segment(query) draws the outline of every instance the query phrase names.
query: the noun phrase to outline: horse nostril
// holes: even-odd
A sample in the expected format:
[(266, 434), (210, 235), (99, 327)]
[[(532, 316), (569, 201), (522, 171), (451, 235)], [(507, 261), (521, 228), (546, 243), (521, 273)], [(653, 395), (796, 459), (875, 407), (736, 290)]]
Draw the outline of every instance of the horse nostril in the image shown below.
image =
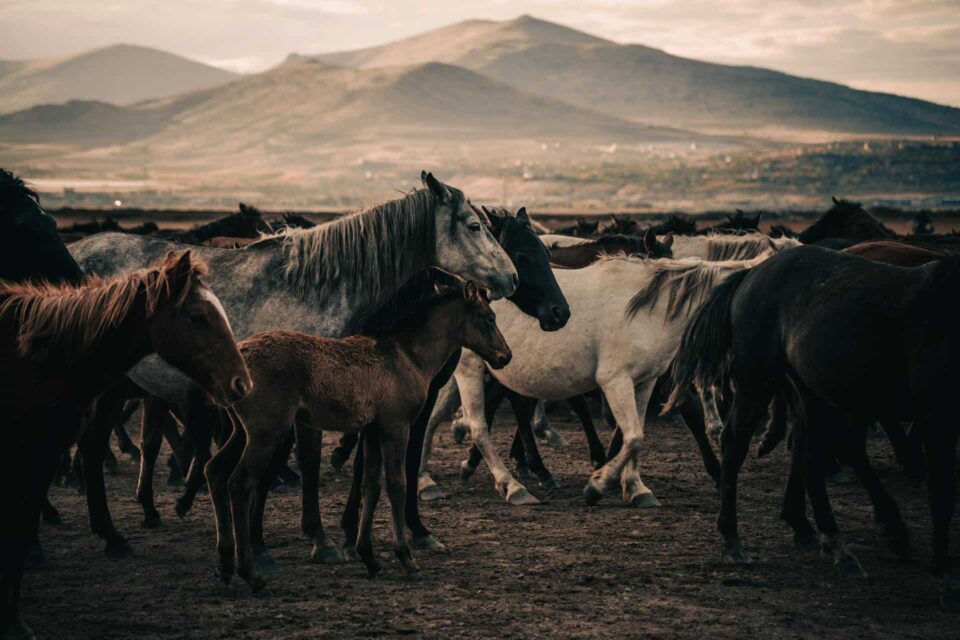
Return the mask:
[(236, 395), (241, 398), (247, 395), (249, 388), (245, 380), (241, 377), (235, 377), (232, 383), (232, 388)]
[(562, 322), (564, 319), (564, 314), (563, 309), (560, 305), (556, 305), (551, 308), (551, 312), (554, 319), (558, 322)]
[(515, 289), (518, 287), (519, 283), (519, 278), (518, 274), (514, 273), (512, 276), (512, 280), (511, 281), (514, 288)]

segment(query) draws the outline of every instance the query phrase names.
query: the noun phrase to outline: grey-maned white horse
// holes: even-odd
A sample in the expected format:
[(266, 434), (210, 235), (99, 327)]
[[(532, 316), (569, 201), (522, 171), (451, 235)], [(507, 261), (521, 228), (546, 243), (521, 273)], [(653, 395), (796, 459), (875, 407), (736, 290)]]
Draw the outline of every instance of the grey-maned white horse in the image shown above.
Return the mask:
[[(512, 362), (503, 369), (491, 372), (500, 383), (523, 396), (559, 401), (600, 387), (625, 436), (622, 451), (592, 475), (584, 492), (588, 502), (595, 503), (620, 480), (625, 500), (637, 506), (653, 506), (660, 503), (640, 479), (638, 457), (644, 436), (644, 414), (656, 380), (665, 373), (675, 353), (688, 319), (711, 290), (731, 274), (759, 263), (770, 254), (766, 252), (750, 261), (707, 262), (696, 259), (674, 260), (645, 260), (637, 258), (607, 258), (580, 270), (556, 269), (555, 274), (571, 308), (571, 319), (563, 330), (546, 334), (508, 302), (494, 303), (498, 323), (514, 354)], [(465, 349), (455, 375), (471, 436), (491, 470), (497, 489), (510, 504), (530, 504), (538, 501), (511, 474), (492, 445), (485, 426), (483, 389), (485, 362)], [(419, 482), (420, 488), (433, 483), (428, 474)], [(466, 461), (461, 466), (462, 472), (471, 472)]]
[[(400, 198), (310, 229), (291, 230), (265, 239), (242, 250), (195, 247), (194, 252), (210, 266), (207, 282), (221, 300), (238, 340), (264, 330), (285, 329), (335, 337), (353, 334), (414, 274), (427, 267), (438, 267), (488, 288), (493, 299), (513, 294), (519, 278), (512, 262), (459, 190), (439, 182), (432, 174), (422, 173), (423, 188)], [(157, 261), (178, 245), (163, 240), (127, 234), (99, 234), (73, 244), (68, 247), (85, 272), (108, 276), (126, 273)], [(201, 417), (190, 415), (197, 385), (155, 357), (142, 362), (130, 372), (130, 378), (146, 391), (171, 405), (185, 423)], [(106, 503), (99, 505), (108, 522), (97, 529), (115, 544), (127, 544), (111, 526)], [(207, 457), (198, 450), (197, 479)]]

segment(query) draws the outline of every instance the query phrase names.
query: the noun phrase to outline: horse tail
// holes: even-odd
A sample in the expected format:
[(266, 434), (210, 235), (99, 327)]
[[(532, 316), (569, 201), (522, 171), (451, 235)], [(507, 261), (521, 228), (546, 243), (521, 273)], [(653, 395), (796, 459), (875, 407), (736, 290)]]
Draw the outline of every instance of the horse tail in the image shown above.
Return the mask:
[(692, 386), (701, 389), (713, 386), (720, 388), (726, 373), (732, 341), (731, 310), (733, 297), (748, 273), (748, 269), (733, 273), (712, 291), (685, 329), (678, 352), (671, 367), (672, 391), (664, 407), (664, 412), (670, 411)]

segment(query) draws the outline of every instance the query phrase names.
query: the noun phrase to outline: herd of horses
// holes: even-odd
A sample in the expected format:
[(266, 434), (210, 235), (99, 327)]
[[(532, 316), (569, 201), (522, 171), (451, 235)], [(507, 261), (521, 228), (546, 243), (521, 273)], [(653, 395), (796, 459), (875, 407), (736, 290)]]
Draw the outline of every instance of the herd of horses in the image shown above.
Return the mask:
[[(111, 433), (122, 433), (130, 399), (143, 399), (139, 497), (147, 528), (161, 523), (153, 498), (153, 473), (162, 440), (167, 437), (187, 480), (176, 513), (186, 515), (205, 479), (214, 505), (219, 578), (228, 583), (236, 574), (259, 596), (270, 592), (262, 573), (273, 562), (264, 540), (264, 506), (294, 447), (301, 475), (302, 525), (316, 563), (361, 559), (371, 577), (382, 569), (372, 550), (371, 527), (384, 475), (392, 516), (395, 554), (411, 580), (422, 576), (412, 550), (443, 547), (420, 517), (419, 503), (442, 493), (429, 474), (430, 444), (438, 427), (455, 417), (472, 441), (460, 475), (467, 479), (485, 459), (499, 494), (512, 506), (538, 502), (520, 480), (530, 478), (546, 488), (557, 485), (539, 452), (537, 438), (547, 433), (543, 401), (567, 401), (584, 424), (593, 469), (582, 493), (592, 505), (619, 487), (624, 501), (641, 509), (661, 504), (642, 478), (645, 420), (650, 411), (678, 411), (694, 436), (707, 472), (719, 488), (723, 562), (749, 562), (736, 525), (737, 475), (755, 433), (766, 452), (786, 439), (792, 455), (781, 514), (801, 548), (824, 548), (845, 576), (865, 573), (842, 539), (826, 494), (828, 469), (839, 460), (863, 482), (892, 550), (908, 553), (907, 527), (865, 454), (866, 431), (877, 421), (887, 430), (900, 462), (927, 481), (934, 526), (932, 570), (943, 580), (942, 605), (960, 606), (960, 585), (952, 575), (947, 531), (954, 508), (957, 429), (949, 394), (960, 380), (949, 363), (960, 355), (955, 329), (960, 318), (960, 244), (955, 236), (897, 236), (857, 204), (841, 200), (799, 236), (782, 227), (767, 236), (742, 212), (701, 233), (689, 219), (673, 218), (648, 229), (629, 217), (548, 232), (525, 212), (475, 206), (457, 189), (424, 172), (422, 190), (321, 225), (291, 216), (269, 225), (253, 207), (186, 232), (58, 227), (23, 180), (0, 169), (0, 408), (5, 422), (0, 453), (0, 586), (4, 640), (34, 637), (19, 608), (20, 583), (27, 561), (38, 558), (38, 522), (58, 517), (46, 494), (66, 452), (76, 445), (93, 531), (105, 539), (108, 554), (125, 555), (133, 550), (111, 521), (102, 472)], [(323, 429), (344, 434), (331, 462), (343, 466), (355, 448), (351, 492), (341, 522), (345, 544), (334, 544), (322, 526), (318, 495)], [(494, 411), (506, 397), (518, 420), (511, 451), (517, 478), (494, 448), (489, 432)], [(589, 398), (598, 392), (614, 434), (606, 450), (592, 422)], [(817, 528), (805, 516), (808, 496)]]

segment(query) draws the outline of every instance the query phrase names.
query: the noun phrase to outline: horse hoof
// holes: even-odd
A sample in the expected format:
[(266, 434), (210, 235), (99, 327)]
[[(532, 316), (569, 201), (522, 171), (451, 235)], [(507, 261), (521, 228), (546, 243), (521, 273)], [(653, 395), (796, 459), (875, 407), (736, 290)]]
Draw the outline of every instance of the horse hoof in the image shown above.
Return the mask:
[(508, 504), (515, 506), (527, 506), (540, 504), (540, 501), (536, 497), (529, 493), (525, 488), (522, 487), (507, 495), (506, 500)]
[(635, 507), (640, 508), (649, 508), (660, 507), (661, 503), (652, 492), (644, 493), (634, 496), (631, 500), (631, 504)]
[(544, 434), (546, 443), (553, 448), (561, 448), (566, 446), (566, 441), (560, 433), (548, 428)]
[(105, 553), (108, 557), (117, 558), (126, 558), (132, 556), (134, 552), (133, 546), (128, 541), (123, 541), (121, 542), (107, 542), (105, 549)]
[(279, 573), (283, 571), (282, 565), (267, 552), (266, 552), (256, 557), (255, 562), (256, 573), (266, 575)]
[(590, 482), (588, 482), (583, 491), (583, 495), (586, 503), (589, 506), (594, 506), (601, 500), (604, 494), (601, 490), (596, 487)]
[(732, 543), (725, 544), (721, 557), (721, 564), (752, 564), (752, 558), (744, 552), (741, 543), (739, 539)]
[(418, 496), (421, 501), (434, 501), (442, 499), (446, 497), (440, 488), (436, 484), (432, 484), (420, 489)]
[(222, 567), (218, 567), (215, 571), (215, 576), (220, 582), (228, 587), (232, 579), (233, 571)]
[(410, 544), (412, 548), (420, 550), (436, 550), (441, 551), (446, 549), (445, 545), (437, 540), (432, 534), (425, 534), (427, 535), (412, 538)]
[(345, 561), (360, 561), (360, 557), (355, 546), (344, 546), (342, 550)]
[(469, 461), (461, 461), (460, 468), (460, 479), (463, 481), (469, 480), (474, 473), (476, 469), (469, 464)]
[(806, 551), (819, 551), (821, 546), (817, 535), (812, 533), (804, 534), (795, 533), (793, 537), (795, 545), (799, 550)]
[(143, 528), (150, 529), (159, 529), (162, 525), (162, 520), (160, 515), (154, 515), (152, 516), (146, 516), (142, 523)]
[(848, 555), (841, 558), (836, 561), (836, 567), (839, 574), (844, 578), (859, 579), (866, 579), (868, 576), (855, 556)]
[(406, 580), (413, 582), (422, 582), (424, 579), (423, 575), (421, 571), (417, 570), (406, 574)]
[(321, 547), (314, 545), (310, 558), (312, 562), (320, 564), (330, 564), (341, 563), (345, 561), (344, 553), (338, 547), (332, 545)]
[(469, 430), (465, 425), (456, 424), (451, 427), (452, 439), (458, 444), (463, 444), (466, 440)]
[(536, 479), (536, 477), (527, 466), (521, 466), (519, 465), (516, 467), (515, 474), (518, 480), (532, 480)]
[(367, 578), (370, 579), (376, 578), (378, 576), (382, 573), (382, 565), (377, 559), (372, 559), (366, 563), (367, 573)]
[(256, 577), (250, 585), (252, 597), (263, 599), (270, 598), (274, 595), (271, 589), (263, 579)]
[(560, 483), (552, 476), (547, 479), (539, 483), (541, 488), (551, 490), (560, 488)]
[(346, 461), (346, 457), (339, 449), (334, 449), (331, 455), (330, 459), (330, 463), (332, 467), (335, 471), (340, 472), (342, 469)]

